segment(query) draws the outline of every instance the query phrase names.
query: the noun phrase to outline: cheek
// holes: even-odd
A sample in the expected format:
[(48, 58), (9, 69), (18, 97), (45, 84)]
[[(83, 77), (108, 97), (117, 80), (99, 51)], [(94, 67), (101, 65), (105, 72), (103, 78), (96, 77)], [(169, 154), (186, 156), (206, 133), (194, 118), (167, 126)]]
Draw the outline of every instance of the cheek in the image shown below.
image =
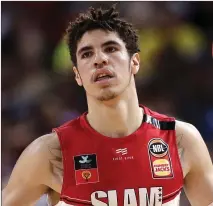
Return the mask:
[(128, 56), (124, 54), (118, 54), (120, 55), (116, 55), (113, 60), (113, 63), (116, 70), (122, 73), (127, 73), (129, 70), (129, 56)]
[(84, 62), (80, 62), (78, 65), (79, 72), (82, 79), (88, 79), (92, 74), (92, 68), (89, 62), (85, 61)]
[(119, 63), (125, 64), (122, 66), (124, 66), (128, 65), (129, 59), (129, 58), (128, 54), (127, 54), (123, 52), (118, 52), (114, 57), (115, 60)]
[(87, 87), (87, 85), (91, 84), (92, 72), (89, 68), (83, 67), (85, 68), (81, 67), (79, 70), (80, 77), (83, 84), (83, 85)]

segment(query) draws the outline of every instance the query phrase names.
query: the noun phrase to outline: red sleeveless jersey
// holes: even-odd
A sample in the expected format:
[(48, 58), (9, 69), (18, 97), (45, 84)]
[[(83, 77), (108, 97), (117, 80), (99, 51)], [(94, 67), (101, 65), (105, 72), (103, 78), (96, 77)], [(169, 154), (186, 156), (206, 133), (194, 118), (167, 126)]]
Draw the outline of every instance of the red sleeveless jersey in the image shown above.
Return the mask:
[(59, 205), (76, 205), (80, 206), (87, 205), (102, 206), (106, 205), (111, 206), (159, 206), (163, 205), (168, 206), (175, 206), (179, 205), (179, 198), (183, 183), (183, 175), (178, 153), (176, 142), (175, 127), (175, 119), (152, 111), (146, 107), (142, 106), (144, 110), (143, 124), (132, 134), (128, 136), (119, 138), (112, 138), (101, 135), (92, 128), (91, 128), (86, 119), (86, 113), (76, 119), (69, 122), (54, 130), (58, 135), (60, 142), (63, 157), (64, 175), (60, 201)]

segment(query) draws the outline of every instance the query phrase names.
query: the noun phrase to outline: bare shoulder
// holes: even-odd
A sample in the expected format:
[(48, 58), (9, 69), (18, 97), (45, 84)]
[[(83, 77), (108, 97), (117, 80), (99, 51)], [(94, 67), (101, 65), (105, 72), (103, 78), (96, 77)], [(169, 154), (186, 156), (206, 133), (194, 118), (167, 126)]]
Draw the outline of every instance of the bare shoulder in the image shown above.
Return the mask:
[(200, 133), (197, 128), (193, 125), (189, 123), (181, 121), (177, 121), (176, 119), (176, 135), (177, 139), (178, 147), (182, 148), (183, 147), (188, 149), (192, 148), (193, 150), (192, 144), (193, 144), (197, 145), (201, 143), (202, 144), (204, 143), (203, 139)]
[(189, 123), (181, 121), (176, 121), (176, 133), (177, 143), (179, 155), (184, 173), (186, 175), (191, 169), (193, 167), (196, 165), (195, 163), (196, 158), (194, 157), (201, 158), (205, 158), (209, 159), (209, 155), (208, 150), (202, 137), (200, 133), (197, 128), (193, 125)]
[(38, 175), (39, 174), (40, 179), (44, 178), (45, 179), (41, 181), (46, 181), (47, 177), (48, 176), (50, 171), (49, 168), (49, 162), (53, 157), (53, 153), (51, 149), (51, 148), (55, 148), (60, 149), (59, 142), (57, 136), (57, 134), (53, 133), (49, 134), (47, 134), (40, 137), (34, 140), (23, 152), (19, 158), (14, 168), (14, 172), (16, 172), (20, 169), (21, 170), (26, 169), (25, 164), (28, 169), (28, 171), (31, 171), (29, 178), (30, 178), (32, 182), (32, 175), (34, 172)]
[(52, 138), (44, 137), (43, 141), (44, 141), (46, 146), (46, 150), (48, 153), (48, 158), (50, 169), (50, 171), (54, 178), (54, 182), (57, 184), (62, 184), (63, 176), (63, 168), (62, 153), (58, 136), (57, 137), (57, 133), (53, 133), (52, 132), (51, 137)]
[(15, 165), (11, 175), (7, 184), (3, 191), (3, 199), (4, 205), (30, 205), (34, 203), (41, 195), (49, 192), (49, 190), (57, 190), (55, 180), (57, 183), (57, 178), (53, 174), (51, 159), (57, 155), (50, 149), (55, 148), (59, 149), (59, 143), (56, 133), (51, 133), (53, 134), (48, 134), (40, 137), (33, 141), (22, 153)]
[(47, 149), (47, 151), (49, 147), (60, 148), (60, 145), (59, 140), (57, 135), (58, 134), (54, 132), (54, 133), (47, 134), (40, 137), (35, 140), (32, 144), (35, 143), (33, 144), (38, 144), (41, 148), (42, 146), (44, 150)]
[(57, 134), (53, 133), (49, 134), (47, 134), (40, 137), (36, 139), (30, 144), (27, 147), (23, 152), (17, 162), (17, 163), (22, 160), (24, 159), (27, 160), (31, 158), (31, 157), (35, 157), (32, 159), (37, 160), (43, 162), (49, 159), (51, 156), (50, 148), (60, 148), (59, 143), (57, 136)]
[(198, 129), (191, 124), (179, 121), (176, 121), (176, 133), (178, 146), (181, 156), (181, 161), (182, 167), (184, 174), (184, 188), (187, 196), (191, 204), (192, 205), (201, 206), (205, 205), (209, 205), (213, 200), (213, 167), (209, 152), (205, 143)]
[(197, 136), (195, 135), (200, 134), (196, 127), (193, 125), (189, 123), (182, 121), (176, 120), (176, 133), (178, 134), (183, 133), (190, 134), (191, 137), (191, 135), (195, 136), (191, 138), (197, 138)]
[(178, 148), (182, 148), (182, 146), (186, 146), (186, 147), (190, 145), (191, 143), (196, 142), (203, 141), (203, 140), (199, 132), (195, 126), (189, 123), (181, 121), (176, 120), (176, 134), (178, 146)]
[(52, 177), (50, 178), (48, 183), (51, 187), (52, 188), (58, 191), (59, 190), (55, 188), (62, 183), (63, 175), (63, 169), (62, 154), (59, 139), (56, 132), (42, 136), (35, 141), (34, 144), (37, 144), (38, 149), (40, 146), (40, 152), (42, 156), (39, 157), (45, 159), (45, 164), (48, 168), (49, 177)]

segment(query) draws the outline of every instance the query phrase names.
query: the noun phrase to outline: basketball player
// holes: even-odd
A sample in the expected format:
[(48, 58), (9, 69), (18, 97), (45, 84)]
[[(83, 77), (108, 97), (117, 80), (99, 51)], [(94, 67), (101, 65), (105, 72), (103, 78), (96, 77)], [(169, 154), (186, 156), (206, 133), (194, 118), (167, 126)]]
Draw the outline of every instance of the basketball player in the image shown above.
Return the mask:
[(48, 194), (48, 198), (51, 205), (64, 205), (125, 206), (178, 206), (181, 189), (184, 187), (188, 198), (192, 206), (208, 206), (213, 205), (213, 166), (206, 146), (201, 136), (195, 127), (190, 124), (176, 120), (171, 117), (157, 113), (138, 103), (134, 76), (136, 75), (139, 69), (139, 50), (137, 42), (138, 38), (131, 24), (118, 18), (118, 14), (113, 6), (110, 10), (99, 10), (91, 9), (68, 27), (69, 47), (72, 60), (75, 66), (73, 68), (77, 84), (85, 88), (88, 105), (88, 111), (75, 120), (69, 122), (58, 128), (53, 129), (52, 133), (38, 138), (27, 147), (17, 162), (7, 185), (3, 192), (3, 206), (25, 206), (32, 205), (44, 194)]

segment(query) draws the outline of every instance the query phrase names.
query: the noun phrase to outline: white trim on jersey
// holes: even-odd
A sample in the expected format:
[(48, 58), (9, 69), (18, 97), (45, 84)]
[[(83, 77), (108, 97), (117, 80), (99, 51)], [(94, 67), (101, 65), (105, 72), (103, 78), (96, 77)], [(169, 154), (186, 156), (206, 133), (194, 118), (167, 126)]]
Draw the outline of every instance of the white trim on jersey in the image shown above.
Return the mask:
[(57, 206), (73, 206), (75, 205), (68, 204), (62, 201), (59, 201), (58, 204), (54, 205)]
[(180, 194), (178, 195), (173, 199), (168, 202), (163, 204), (162, 206), (179, 206), (180, 200)]
[(181, 186), (180, 188), (171, 193), (170, 193), (162, 197), (164, 198), (170, 196), (177, 192), (177, 191), (180, 191), (180, 194), (182, 192), (180, 190), (183, 188)]

